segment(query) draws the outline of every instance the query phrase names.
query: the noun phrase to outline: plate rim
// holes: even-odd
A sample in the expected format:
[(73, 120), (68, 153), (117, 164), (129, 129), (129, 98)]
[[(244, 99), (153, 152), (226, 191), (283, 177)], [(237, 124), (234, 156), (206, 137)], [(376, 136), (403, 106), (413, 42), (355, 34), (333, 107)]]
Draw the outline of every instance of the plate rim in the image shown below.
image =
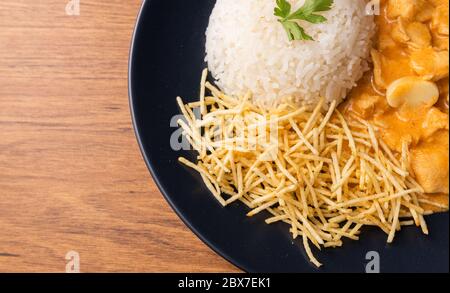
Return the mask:
[(146, 6), (154, 0), (143, 0), (138, 12), (131, 38), (131, 41), (128, 58), (128, 70), (127, 79), (129, 108), (132, 122), (133, 129), (139, 148), (142, 157), (153, 180), (166, 201), (178, 217), (194, 234), (198, 238), (214, 252), (221, 257), (242, 271), (248, 272), (252, 271), (249, 268), (231, 256), (226, 253), (209, 241), (205, 235), (204, 235), (193, 225), (186, 218), (183, 214), (173, 202), (171, 198), (160, 182), (156, 173), (145, 151), (141, 137), (140, 128), (137, 122), (136, 117), (134, 101), (135, 99), (133, 92), (133, 67), (135, 46), (137, 33), (140, 29), (143, 12)]
[[(134, 94), (133, 87), (135, 76), (133, 72), (133, 63), (137, 60), (135, 56), (137, 36), (142, 28), (143, 15), (146, 8), (152, 4), (155, 0), (143, 0), (138, 11), (137, 16), (131, 38), (128, 60), (128, 71), (127, 78), (129, 107), (133, 129), (140, 151), (149, 172), (158, 189), (168, 204), (185, 226), (189, 228), (195, 236), (214, 252), (234, 266), (244, 272), (258, 272), (258, 269), (252, 265), (240, 260), (227, 253), (220, 247), (220, 243), (214, 243), (208, 239), (207, 233), (202, 233), (192, 222), (188, 220), (184, 213), (180, 211), (180, 208), (176, 205), (167, 191), (164, 187), (155, 170), (154, 164), (149, 158), (145, 150), (141, 133), (143, 128), (137, 124), (137, 119), (135, 103), (137, 99), (137, 94)], [(316, 273), (321, 273), (321, 271), (317, 271)]]

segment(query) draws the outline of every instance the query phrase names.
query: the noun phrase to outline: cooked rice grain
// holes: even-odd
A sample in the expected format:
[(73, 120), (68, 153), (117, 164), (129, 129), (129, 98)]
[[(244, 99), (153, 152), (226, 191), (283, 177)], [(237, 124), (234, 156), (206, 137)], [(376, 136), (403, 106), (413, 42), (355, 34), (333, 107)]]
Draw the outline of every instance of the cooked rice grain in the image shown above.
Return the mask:
[[(276, 105), (281, 100), (292, 98), (300, 105), (315, 107), (321, 96), (325, 98), (325, 109), (335, 100), (341, 102), (367, 69), (372, 37), (375, 31), (374, 19), (365, 12), (367, 0), (336, 0), (331, 10), (320, 14), (329, 20), (323, 24), (312, 24), (302, 21), (301, 25), (316, 41), (289, 41), (286, 33), (274, 14), (275, 0), (218, 0), (212, 13), (206, 35), (206, 58), (209, 68), (219, 87), (225, 92), (235, 95), (243, 94), (249, 90), (253, 92), (255, 101), (266, 106)], [(305, 0), (290, 0), (293, 6), (293, 10), (302, 5)]]

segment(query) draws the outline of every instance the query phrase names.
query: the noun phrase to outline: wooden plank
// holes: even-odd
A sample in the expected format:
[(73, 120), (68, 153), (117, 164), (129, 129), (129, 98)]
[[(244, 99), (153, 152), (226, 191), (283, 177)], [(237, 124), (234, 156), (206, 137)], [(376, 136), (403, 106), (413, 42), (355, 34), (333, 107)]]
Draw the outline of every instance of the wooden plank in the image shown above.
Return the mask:
[(116, 271), (134, 272), (143, 271), (174, 272), (237, 271), (237, 269), (215, 254), (184, 226), (165, 201), (152, 181), (141, 156), (131, 126), (128, 104), (127, 85), (127, 66), (130, 41), (137, 13), (141, 3), (137, 0), (81, 0), (81, 15), (68, 17), (65, 12), (66, 0), (1, 0), (0, 8), (0, 271), (15, 272), (32, 271), (63, 272), (66, 265), (65, 254), (72, 249), (80, 253), (81, 272), (99, 271), (103, 272)]

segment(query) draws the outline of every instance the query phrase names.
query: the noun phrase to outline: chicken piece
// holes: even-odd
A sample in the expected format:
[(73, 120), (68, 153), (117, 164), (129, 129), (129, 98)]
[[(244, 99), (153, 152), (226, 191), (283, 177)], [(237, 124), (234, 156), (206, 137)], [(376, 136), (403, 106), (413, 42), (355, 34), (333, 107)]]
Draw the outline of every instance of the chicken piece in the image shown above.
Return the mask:
[(383, 65), (383, 57), (380, 52), (372, 48), (371, 53), (372, 59), (374, 66), (374, 81), (377, 86), (383, 89), (387, 89), (387, 85), (383, 77), (382, 73), (383, 73), (382, 69)]
[(403, 51), (396, 49), (381, 52), (372, 48), (371, 54), (374, 67), (374, 82), (378, 89), (383, 90), (387, 88), (389, 84), (402, 77), (416, 75), (410, 65), (410, 60), (409, 56), (405, 55)]
[(409, 20), (414, 20), (417, 13), (424, 10), (429, 4), (426, 0), (391, 0), (388, 2), (387, 13), (389, 18), (394, 19), (398, 17), (402, 17)]
[(355, 109), (354, 109), (362, 118), (367, 119), (371, 117), (375, 112), (375, 107), (381, 98), (380, 96), (377, 96), (365, 94), (364, 95), (357, 99), (354, 104)]
[(407, 26), (407, 22), (404, 18), (400, 17), (399, 17), (398, 21), (397, 21), (392, 30), (391, 35), (394, 40), (400, 43), (407, 43), (409, 40), (410, 42), (410, 37), (407, 32), (406, 28)]
[(429, 29), (428, 26), (420, 22), (413, 22), (406, 25), (406, 32), (408, 36), (409, 41), (410, 39), (409, 45), (414, 48), (422, 48), (427, 47), (431, 45), (432, 37)]
[(433, 47), (438, 50), (441, 51), (449, 51), (449, 40), (448, 36), (443, 36), (434, 31), (432, 31), (433, 41)]
[(438, 132), (427, 140), (423, 141), (417, 146), (411, 149), (411, 167), (417, 181), (424, 189), (426, 193), (449, 193), (449, 155), (448, 151), (449, 147), (449, 131), (443, 130)]
[(429, 0), (427, 1), (435, 7), (442, 5), (443, 5), (447, 4), (448, 6), (449, 1), (447, 0)]
[(428, 138), (438, 131), (441, 130), (449, 130), (449, 115), (446, 113), (441, 112), (438, 108), (434, 107), (432, 107), (428, 112), (422, 124), (424, 138)]
[(424, 23), (427, 22), (431, 20), (435, 11), (435, 7), (431, 4), (427, 2), (427, 3), (421, 10), (417, 12), (415, 19), (420, 22)]
[[(378, 47), (381, 51), (392, 48), (395, 48), (397, 45), (395, 41), (397, 41), (391, 35), (387, 34), (381, 34), (379, 37), (378, 43)], [(399, 40), (398, 42), (400, 42)]]
[(432, 16), (432, 21), (431, 25), (432, 29), (436, 30), (439, 34), (447, 36), (449, 35), (449, 6), (448, 2), (445, 4), (439, 5), (435, 10)]
[(449, 73), (449, 51), (437, 51), (430, 47), (425, 48), (413, 51), (410, 57), (410, 64), (414, 71), (419, 75), (426, 79), (437, 81), (443, 78), (448, 77)]

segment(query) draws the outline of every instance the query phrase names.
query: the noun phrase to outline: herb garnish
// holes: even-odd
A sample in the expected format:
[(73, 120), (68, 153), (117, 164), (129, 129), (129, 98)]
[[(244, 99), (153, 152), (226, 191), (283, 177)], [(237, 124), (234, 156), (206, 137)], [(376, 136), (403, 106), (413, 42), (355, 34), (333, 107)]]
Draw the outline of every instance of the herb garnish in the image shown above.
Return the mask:
[(304, 28), (298, 24), (297, 20), (301, 20), (316, 24), (325, 22), (328, 20), (321, 15), (314, 13), (318, 12), (322, 12), (330, 10), (334, 0), (306, 0), (303, 6), (296, 11), (291, 14), (291, 4), (286, 0), (276, 0), (277, 7), (274, 10), (274, 15), (280, 18), (278, 21), (282, 24), (288, 35), (290, 41), (295, 40), (313, 40), (313, 38), (305, 32)]

